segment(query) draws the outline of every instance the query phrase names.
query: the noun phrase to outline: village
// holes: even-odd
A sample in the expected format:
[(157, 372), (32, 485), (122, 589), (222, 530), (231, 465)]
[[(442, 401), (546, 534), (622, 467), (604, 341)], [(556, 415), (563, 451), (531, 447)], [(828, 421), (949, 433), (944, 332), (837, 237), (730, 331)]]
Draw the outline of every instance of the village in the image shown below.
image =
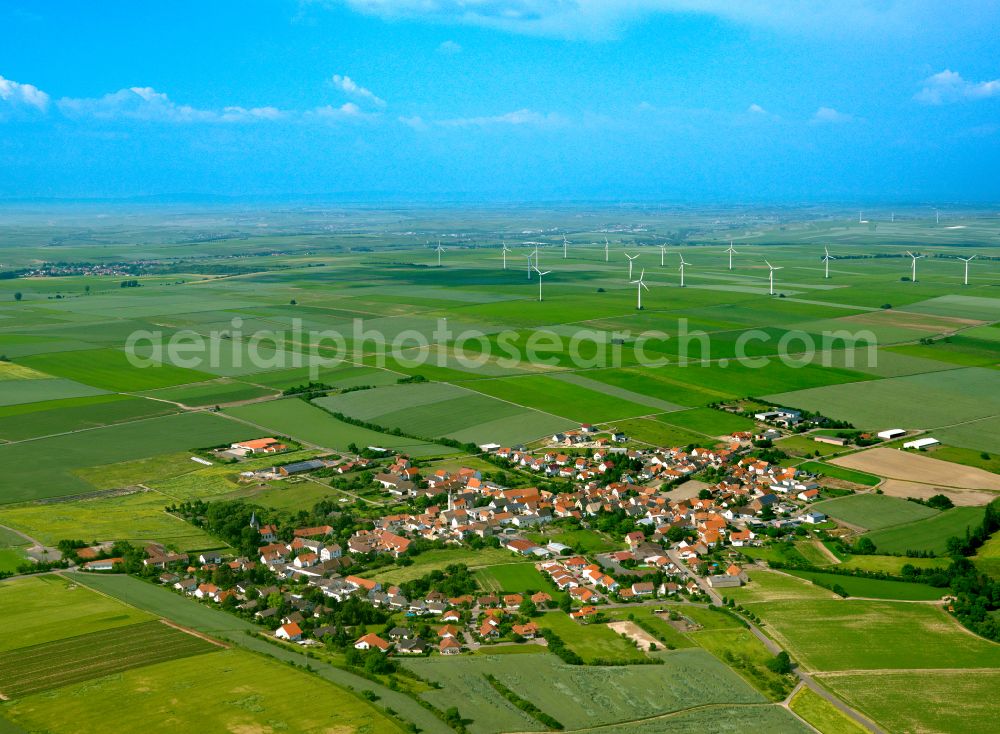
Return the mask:
[[(251, 516), (247, 525), (259, 541), (255, 556), (229, 557), (209, 551), (193, 557), (151, 544), (144, 549), (143, 569), (161, 571), (157, 581), (183, 594), (252, 618), (278, 640), (310, 647), (337, 638), (341, 646), (403, 655), (454, 654), (491, 645), (546, 643), (536, 615), (561, 609), (578, 624), (606, 621), (601, 610), (632, 604), (656, 604), (665, 599), (721, 603), (724, 590), (748, 582), (747, 559), (739, 551), (826, 521), (826, 516), (809, 508), (821, 493), (814, 476), (754, 457), (754, 441), (768, 441), (777, 429), (732, 433), (719, 448), (626, 446), (627, 435), (585, 424), (578, 429), (552, 435), (532, 449), (487, 444), (481, 448), (500, 465), (542, 477), (558, 477), (568, 483), (559, 493), (535, 487), (510, 488), (488, 480), (477, 469), (436, 470), (425, 476), (405, 455), (385, 460), (371, 479), (389, 499), (425, 498), (422, 512), (384, 514), (338, 543), (332, 524), (286, 528)], [(418, 585), (384, 583), (365, 574), (366, 559), (412, 564), (414, 543), (444, 548), (467, 548), (470, 566), (476, 561), (476, 543), (511, 554), (511, 562), (530, 563), (538, 573), (538, 587), (518, 593), (485, 592), (467, 575), (461, 594), (448, 595), (430, 583)], [(603, 519), (612, 519), (611, 534), (627, 526), (615, 539), (622, 549), (587, 554), (561, 542), (538, 540), (549, 528), (568, 527), (586, 530)], [(334, 465), (347, 472), (373, 467), (373, 462), (359, 457), (332, 462), (319, 458), (255, 472), (275, 480)], [(387, 622), (381, 634), (364, 631), (364, 625), (338, 623), (335, 607), (360, 601), (375, 611), (368, 619)], [(224, 451), (237, 457), (279, 454), (288, 448), (276, 437), (236, 442)], [(125, 559), (107, 556), (109, 548), (77, 548), (84, 571), (109, 571), (119, 569)]]

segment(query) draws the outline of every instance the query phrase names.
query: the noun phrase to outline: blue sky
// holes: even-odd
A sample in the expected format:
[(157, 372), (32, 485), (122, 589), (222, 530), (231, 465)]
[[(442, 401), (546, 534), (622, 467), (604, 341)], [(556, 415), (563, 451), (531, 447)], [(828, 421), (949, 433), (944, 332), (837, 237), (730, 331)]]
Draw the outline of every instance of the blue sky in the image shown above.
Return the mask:
[(1000, 192), (1000, 10), (995, 3), (871, 0), (740, 2), (721, 0), (262, 0), (195, 2), (0, 2), (0, 197), (114, 197), (183, 194), (250, 196), (326, 194), (359, 198), (571, 199), (724, 201), (997, 201)]

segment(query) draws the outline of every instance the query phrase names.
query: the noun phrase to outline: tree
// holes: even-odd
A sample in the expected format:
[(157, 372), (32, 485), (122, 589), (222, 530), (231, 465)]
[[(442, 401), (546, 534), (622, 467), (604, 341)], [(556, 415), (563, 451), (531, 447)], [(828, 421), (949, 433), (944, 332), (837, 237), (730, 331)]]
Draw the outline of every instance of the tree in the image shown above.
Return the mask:
[(790, 657), (786, 651), (781, 651), (773, 658), (767, 661), (766, 665), (768, 669), (775, 673), (784, 675), (792, 672), (792, 665)]
[(931, 497), (926, 501), (926, 505), (935, 509), (942, 510), (950, 509), (954, 507), (954, 504), (950, 498), (942, 494), (938, 494)]
[(870, 538), (862, 537), (854, 544), (854, 552), (863, 555), (870, 555), (875, 553), (877, 549), (875, 544)]
[(537, 608), (535, 604), (530, 598), (525, 598), (519, 606), (519, 613), (524, 616), (531, 617), (535, 615), (537, 611)]
[(699, 491), (698, 498), (701, 500), (707, 500), (712, 498), (712, 491), (706, 488)]
[(14, 297), (15, 301), (19, 302), (23, 299), (23, 294), (19, 291), (14, 293)]

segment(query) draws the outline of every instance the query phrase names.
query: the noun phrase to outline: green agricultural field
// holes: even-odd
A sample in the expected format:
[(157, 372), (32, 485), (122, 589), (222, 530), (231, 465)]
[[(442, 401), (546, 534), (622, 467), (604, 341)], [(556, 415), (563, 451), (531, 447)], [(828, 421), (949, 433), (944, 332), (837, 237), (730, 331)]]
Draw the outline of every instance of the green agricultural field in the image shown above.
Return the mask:
[[(140, 731), (148, 732), (207, 731), (251, 732), (292, 731), (308, 734), (379, 732), (398, 733), (403, 729), (362, 699), (316, 677), (240, 650), (227, 651), (165, 662), (69, 686), (60, 690), (23, 699), (5, 707), (5, 714), (18, 726), (60, 734), (85, 730)], [(178, 691), (183, 691), (184, 706), (177, 706)]]
[(375, 446), (392, 449), (417, 458), (452, 454), (456, 451), (447, 447), (381, 433), (358, 427), (339, 421), (324, 411), (296, 398), (290, 398), (225, 409), (227, 414), (282, 435), (287, 435), (305, 443), (346, 451), (351, 442), (361, 446)]
[(130, 494), (82, 499), (48, 504), (38, 503), (9, 506), (0, 506), (0, 523), (13, 527), (49, 545), (55, 545), (61, 539), (106, 540), (127, 540), (138, 545), (147, 542), (158, 542), (183, 551), (201, 550), (224, 547), (223, 543), (196, 527), (165, 512), (164, 508), (174, 502), (173, 498), (156, 492), (136, 492)]
[(588, 389), (548, 376), (529, 376), (470, 381), (463, 386), (494, 397), (580, 423), (597, 423), (647, 415), (663, 411), (654, 408)]
[(533, 562), (512, 562), (508, 555), (507, 563), (499, 565), (492, 565), (479, 569), (476, 573), (476, 578), (482, 588), (490, 592), (522, 593), (530, 590), (535, 591), (554, 591), (551, 582), (536, 569)]
[(27, 404), (45, 401), (60, 400), (100, 395), (105, 394), (104, 390), (71, 380), (70, 379), (56, 379), (14, 380), (0, 381), (0, 406), (9, 406)]
[(0, 652), (8, 651), (108, 629), (124, 627), (152, 619), (150, 615), (57, 576), (43, 575), (0, 581), (0, 615), (11, 630), (16, 628), (17, 634), (0, 635)]
[(850, 596), (892, 600), (930, 601), (939, 599), (949, 592), (947, 588), (935, 588), (925, 584), (866, 578), (807, 571), (790, 570), (791, 574), (823, 586), (830, 587), (837, 585), (844, 589)]
[[(866, 486), (874, 487), (881, 481), (879, 477), (866, 473), (818, 461), (808, 461), (796, 467), (804, 471), (819, 475), (821, 481), (824, 476)], [(829, 448), (839, 448), (830, 446)], [(815, 445), (822, 446), (820, 443)]]
[(697, 432), (710, 436), (723, 436), (734, 432), (752, 430), (755, 424), (752, 420), (724, 411), (707, 408), (697, 408), (658, 416), (658, 420), (678, 427)]
[(149, 457), (78, 469), (73, 474), (99, 490), (124, 488), (170, 478), (197, 471), (201, 465), (193, 460), (191, 452), (186, 451), (159, 455)]
[(827, 700), (807, 687), (802, 687), (789, 703), (791, 710), (823, 734), (866, 734), (867, 729), (861, 726), (843, 713)]
[(493, 734), (502, 731), (536, 730), (540, 727), (501, 697), (485, 682), (483, 675), (489, 673), (520, 696), (527, 699), (570, 729), (585, 728), (644, 718), (706, 704), (758, 703), (764, 700), (724, 666), (702, 650), (692, 649), (662, 655), (663, 665), (606, 667), (569, 666), (551, 655), (531, 655), (475, 656), (452, 660), (442, 658), (408, 661), (405, 665), (421, 676), (441, 683), (442, 687), (421, 695), (441, 709), (453, 706), (473, 720), (472, 731)]
[(767, 663), (773, 656), (759, 639), (748, 630), (742, 629), (708, 630), (691, 633), (689, 635), (698, 645), (712, 653), (729, 666), (733, 668), (756, 689), (773, 701), (782, 701), (794, 687), (794, 680), (791, 675), (780, 675), (767, 668)]
[(464, 564), (472, 568), (488, 566), (496, 564), (509, 564), (512, 560), (510, 552), (502, 549), (486, 548), (474, 551), (463, 547), (453, 549), (434, 549), (415, 556), (411, 565), (405, 566), (389, 566), (381, 568), (367, 576), (384, 584), (399, 584), (421, 577), (434, 570), (440, 570), (452, 564)]
[(6, 573), (13, 574), (23, 564), (29, 560), (29, 559), (22, 548), (0, 546), (0, 573)]
[(544, 532), (538, 533), (528, 533), (527, 537), (533, 541), (542, 544), (554, 542), (569, 546), (586, 554), (602, 553), (621, 549), (623, 545), (607, 535), (598, 531), (586, 529), (565, 530), (555, 527)]
[[(935, 432), (935, 436), (945, 444), (954, 444), (935, 447), (929, 452), (937, 458), (978, 467), (1000, 474), (1000, 417), (992, 417), (965, 424), (950, 426)], [(992, 455), (987, 460), (980, 455), (984, 452)]]
[(742, 604), (761, 602), (814, 599), (819, 600), (827, 600), (837, 598), (832, 592), (806, 582), (783, 572), (753, 568), (748, 571), (750, 582), (742, 587), (738, 587), (726, 590), (726, 595)]
[(1, 501), (6, 503), (91, 492), (97, 488), (74, 474), (80, 469), (159, 455), (199, 447), (205, 447), (261, 435), (262, 431), (207, 413), (192, 413), (150, 418), (77, 433), (49, 437), (24, 443), (0, 445), (0, 460), (6, 466), (12, 489), (5, 492)]
[(9, 698), (18, 698), (131, 669), (170, 660), (217, 651), (222, 648), (201, 638), (157, 621), (152, 621), (99, 631), (0, 653), (0, 693)]
[[(941, 444), (927, 449), (927, 454), (933, 458), (982, 469), (1000, 475), (1000, 454), (953, 445)], [(968, 440), (971, 444), (981, 443), (978, 437), (984, 435), (974, 430), (970, 430)], [(946, 441), (956, 440), (950, 433), (951, 429), (946, 429), (942, 432), (935, 433)], [(973, 429), (981, 423), (986, 425), (992, 421), (987, 420), (967, 425)], [(992, 433), (992, 429), (987, 426), (986, 434)], [(965, 428), (965, 426), (956, 426), (955, 429)], [(1000, 449), (1000, 441), (995, 446)]]
[[(165, 473), (165, 477), (160, 480), (149, 480), (146, 484), (169, 498), (180, 500), (199, 498), (207, 498), (234, 492), (238, 493), (246, 486), (239, 483), (240, 472), (264, 469), (279, 463), (299, 461), (315, 457), (319, 452), (312, 450), (302, 450), (276, 455), (264, 456), (233, 464), (219, 463), (209, 468), (190, 461), (190, 456), (188, 463), (191, 470), (170, 475)], [(283, 480), (280, 484), (287, 484), (287, 480)]]
[[(724, 630), (739, 629), (743, 627), (743, 623), (735, 614), (721, 607), (714, 607), (710, 608), (693, 605), (679, 605), (674, 608), (684, 616), (700, 626), (702, 630)], [(665, 604), (664, 608), (670, 610), (671, 606)]]
[[(17, 441), (71, 431), (83, 430), (178, 412), (176, 408), (166, 403), (111, 394), (84, 398), (49, 401), (9, 407), (5, 410), (0, 409), (0, 437), (9, 441)], [(11, 410), (18, 408), (29, 408), (33, 410)]]
[(250, 400), (267, 396), (279, 395), (278, 391), (233, 380), (221, 379), (215, 381), (192, 385), (155, 390), (145, 393), (150, 398), (175, 402), (194, 407), (216, 405)]
[(627, 435), (629, 439), (654, 446), (679, 447), (690, 444), (712, 446), (716, 444), (715, 440), (709, 438), (703, 434), (697, 433), (662, 422), (658, 416), (651, 418), (639, 418), (614, 421), (614, 427)]
[(955, 507), (938, 514), (924, 519), (868, 533), (866, 536), (875, 543), (877, 550), (883, 553), (906, 553), (906, 551), (924, 551), (937, 554), (945, 554), (947, 540), (951, 537), (964, 537), (967, 529), (971, 531), (981, 523), (985, 510), (981, 507)]
[(840, 675), (821, 678), (822, 683), (837, 695), (884, 727), (887, 731), (938, 732), (952, 734), (993, 731), (996, 727), (996, 706), (995, 693), (1000, 685), (1000, 670), (979, 670), (892, 672), (881, 671), (878, 675)]
[(940, 513), (936, 510), (914, 502), (885, 495), (871, 494), (856, 494), (815, 503), (814, 507), (821, 512), (843, 522), (870, 530), (877, 530), (934, 517)]
[(979, 548), (977, 554), (972, 558), (978, 568), (996, 578), (1000, 578), (1000, 533), (995, 533), (984, 545)]
[(741, 734), (748, 731), (776, 734), (806, 734), (812, 731), (785, 709), (775, 704), (769, 705), (716, 706), (690, 712), (681, 712), (630, 723), (598, 729), (599, 734), (675, 734), (704, 734), (708, 732), (715, 734)]
[(525, 408), (459, 387), (442, 383), (425, 383), (390, 386), (321, 398), (315, 401), (320, 407), (389, 428), (398, 428), (413, 435), (451, 438), (479, 443), (492, 442), (510, 444), (537, 439), (539, 435), (552, 433), (572, 427), (572, 421), (538, 411)]
[(911, 565), (917, 568), (946, 568), (950, 563), (950, 559), (944, 558), (910, 558), (903, 556), (862, 555), (853, 555), (842, 561), (841, 565), (846, 568), (854, 568), (869, 571), (880, 571), (895, 575), (899, 575), (903, 566)]
[[(936, 606), (914, 603), (838, 599), (834, 600), (775, 601), (749, 605), (751, 609), (765, 620), (767, 629), (791, 655), (809, 669), (824, 671), (882, 669), (888, 667), (903, 669), (935, 669), (979, 667), (1000, 667), (1000, 646), (971, 634)], [(918, 646), (912, 640), (921, 640)]]
[(779, 542), (758, 547), (748, 546), (740, 548), (742, 555), (755, 560), (776, 561), (783, 563), (802, 563), (807, 561), (799, 549), (803, 547), (803, 543), (795, 544)]
[[(815, 441), (811, 435), (793, 435), (776, 441), (776, 447), (793, 456), (804, 457), (810, 457), (817, 453), (824, 457), (845, 451), (848, 447), (842, 447)], [(808, 462), (814, 466), (819, 462)]]
[(49, 374), (79, 381), (97, 388), (113, 391), (139, 391), (203, 381), (213, 378), (210, 374), (163, 364), (156, 364), (143, 368), (131, 364), (125, 352), (117, 349), (100, 349), (62, 352), (23, 358), (20, 363)]
[(825, 551), (825, 545), (824, 547), (818, 539), (800, 541), (795, 544), (795, 549), (805, 560), (808, 563), (815, 566), (825, 566), (829, 565), (833, 562), (830, 557)]
[[(859, 428), (877, 429), (889, 424), (928, 429), (1000, 414), (1000, 370), (970, 367), (959, 369), (843, 385), (838, 385), (788, 392), (775, 393), (766, 397), (777, 403), (820, 412), (833, 418), (850, 421)], [(920, 395), (919, 402), (912, 399), (914, 395)]]
[(536, 620), (540, 627), (554, 631), (563, 641), (587, 663), (597, 660), (607, 660), (625, 663), (646, 660), (646, 655), (637, 649), (632, 642), (624, 639), (605, 625), (597, 624), (586, 625), (578, 623), (561, 611), (554, 611), (543, 614)]

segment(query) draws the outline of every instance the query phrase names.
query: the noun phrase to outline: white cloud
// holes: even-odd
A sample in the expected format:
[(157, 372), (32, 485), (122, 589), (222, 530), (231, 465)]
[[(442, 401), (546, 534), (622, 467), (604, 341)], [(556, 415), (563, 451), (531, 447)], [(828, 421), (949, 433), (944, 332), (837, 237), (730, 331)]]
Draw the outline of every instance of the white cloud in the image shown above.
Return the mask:
[(49, 103), (49, 95), (33, 85), (20, 83), (0, 76), (0, 102), (7, 106), (17, 108), (30, 108), (40, 111), (45, 111)]
[(840, 112), (833, 108), (824, 106), (819, 108), (810, 120), (815, 124), (838, 124), (850, 122), (855, 119), (852, 115)]
[(521, 109), (499, 115), (439, 120), (437, 124), (450, 127), (483, 127), (499, 125), (522, 126), (544, 126), (562, 124), (562, 118), (554, 113), (544, 114), (528, 109)]
[(915, 96), (915, 100), (928, 104), (938, 105), (951, 102), (982, 99), (993, 97), (1000, 97), (1000, 79), (978, 82), (966, 80), (957, 72), (946, 69), (929, 77), (922, 82), (922, 88)]
[(417, 115), (418, 116), (406, 117), (399, 117), (397, 121), (415, 130), (421, 131), (427, 129), (428, 125), (421, 116)]
[(747, 113), (758, 114), (763, 115), (768, 113), (761, 105), (754, 103), (747, 108)]
[(317, 5), (334, 4), (345, 5), (359, 12), (391, 20), (414, 19), (437, 23), (484, 26), (515, 33), (571, 38), (604, 38), (620, 36), (626, 28), (650, 16), (668, 14), (697, 14), (718, 17), (731, 22), (778, 29), (799, 34), (804, 32), (831, 35), (884, 34), (886, 28), (892, 28), (895, 34), (924, 33), (932, 27), (938, 34), (957, 27), (972, 30), (994, 27), (1000, 15), (989, 3), (974, 4), (959, 2), (943, 6), (938, 0), (839, 0), (825, 3), (812, 0), (595, 0), (310, 0)]
[(348, 76), (344, 75), (334, 74), (330, 80), (338, 89), (351, 96), (366, 100), (379, 107), (386, 107), (386, 102), (367, 89), (359, 85)]
[(439, 53), (452, 55), (460, 53), (463, 51), (462, 46), (457, 42), (450, 40), (446, 40), (439, 45), (437, 49)]
[(338, 107), (327, 105), (315, 108), (304, 113), (303, 117), (307, 119), (337, 120), (360, 119), (371, 119), (377, 115), (365, 112), (356, 104), (352, 102), (348, 102)]
[(219, 117), (217, 113), (175, 103), (164, 93), (158, 92), (151, 87), (131, 87), (96, 98), (61, 98), (57, 103), (59, 110), (65, 115), (72, 118), (90, 118), (103, 120), (126, 119), (163, 122), (202, 122), (213, 121)]
[(284, 118), (289, 114), (275, 107), (260, 107), (247, 109), (239, 106), (224, 107), (219, 117), (220, 120), (228, 122), (250, 121), (257, 120), (276, 120)]

